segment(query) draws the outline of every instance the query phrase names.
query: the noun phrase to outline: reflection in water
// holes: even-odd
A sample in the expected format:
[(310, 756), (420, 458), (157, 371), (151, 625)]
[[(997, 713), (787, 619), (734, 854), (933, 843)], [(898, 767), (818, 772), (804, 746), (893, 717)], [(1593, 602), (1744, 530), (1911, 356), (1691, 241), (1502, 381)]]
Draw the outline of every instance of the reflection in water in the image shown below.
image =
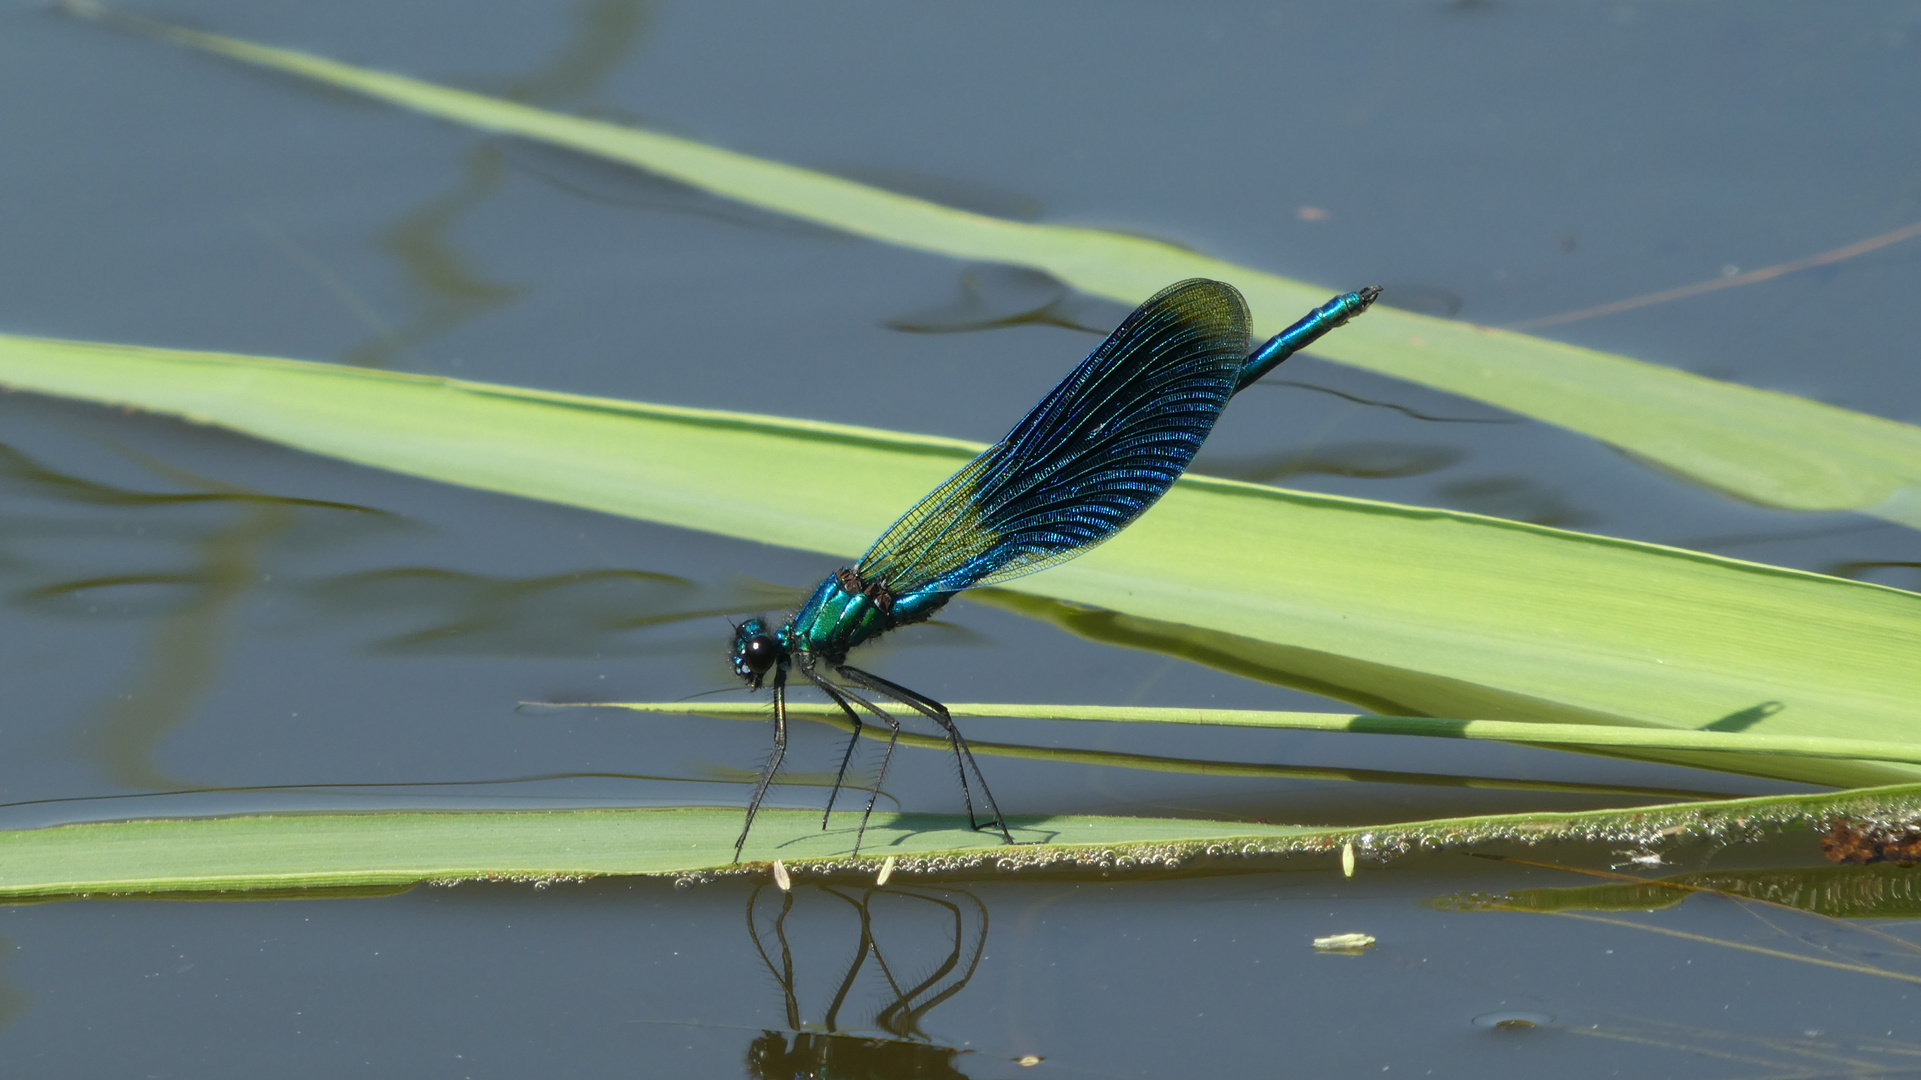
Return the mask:
[[(1679, 942), (1737, 951), (1750, 961), (1782, 965), (1767, 985), (1793, 986), (1805, 972), (1838, 972), (1907, 984), (1921, 983), (1921, 944), (1911, 939), (1914, 923), (1903, 927), (1885, 920), (1921, 918), (1921, 880), (1910, 867), (1881, 865), (1710, 871), (1681, 874), (1658, 880), (1627, 879), (1615, 884), (1570, 888), (1525, 889), (1501, 894), (1467, 893), (1438, 897), (1430, 903), (1441, 910), (1543, 913), (1651, 937), (1665, 948)], [(1676, 918), (1663, 912), (1700, 892), (1731, 902), (1747, 916), (1747, 933), (1717, 904), (1719, 934), (1696, 931), (1700, 919)], [(1695, 1050), (1717, 1032), (1677, 1028), (1674, 1033), (1685, 1037), (1667, 1045), (1679, 1050)], [(1597, 1024), (1588, 1034), (1643, 1042), (1623, 1031), (1611, 1034)], [(1900, 1047), (1900, 1053), (1912, 1060), (1912, 1047)], [(1872, 1068), (1862, 1074), (1886, 1075), (1884, 1069)]]
[(1389, 281), (1382, 284), (1384, 302), (1395, 309), (1445, 318), (1455, 317), (1464, 307), (1464, 298), (1457, 292), (1438, 286)]
[[(165, 479), (201, 490), (152, 492), (133, 490), (57, 472), (0, 444), (0, 497), (12, 504), (0, 524), (0, 573), (15, 583), (7, 603), (38, 618), (134, 622), (144, 634), (144, 644), (123, 651), (135, 658), (133, 674), (97, 709), (78, 740), (86, 753), (117, 786), (151, 790), (196, 786), (169, 776), (155, 764), (159, 742), (192, 718), (201, 701), (222, 677), (223, 660), (243, 605), (293, 595), (323, 612), (359, 622), (414, 617), (414, 628), (376, 640), (375, 651), (475, 655), (590, 656), (620, 652), (617, 636), (641, 628), (722, 616), (765, 599), (749, 584), (718, 592), (669, 574), (603, 569), (511, 579), (431, 567), (392, 567), (301, 582), (277, 564), (290, 550), (338, 551), (369, 532), (407, 526), (403, 518), (347, 503), (263, 495), (142, 458), (139, 463)], [(91, 507), (108, 508), (110, 516), (89, 513)]]
[[(844, 243), (848, 234), (827, 227), (726, 199), (703, 189), (598, 156), (541, 143), (521, 141), (502, 144), (508, 165), (519, 175), (534, 179), (579, 199), (607, 206), (698, 217), (763, 232), (808, 237), (818, 241)], [(632, 117), (600, 115), (606, 110), (595, 110), (596, 117), (631, 126), (634, 122)], [(648, 126), (659, 130), (671, 126), (649, 117)]]
[(1437, 489), (1445, 505), (1471, 512), (1557, 528), (1576, 528), (1595, 520), (1593, 515), (1570, 504), (1557, 493), (1528, 478), (1513, 476), (1462, 480), (1442, 485)]
[(238, 519), (207, 532), (191, 547), (196, 565), (179, 577), (188, 588), (184, 602), (157, 623), (127, 690), (111, 697), (82, 735), (82, 746), (114, 783), (131, 788), (178, 786), (179, 782), (160, 769), (156, 757), (160, 740), (187, 721), (204, 695), (217, 683), (230, 622), (248, 592), (263, 579), (262, 558), (268, 546), (295, 524), (295, 514), (286, 507), (258, 503), (242, 506)]
[(1710, 292), (1767, 281), (1788, 274), (1842, 262), (1890, 245), (1921, 237), (1921, 222), (1917, 222), (1821, 253), (1743, 273), (1726, 273), (1718, 277), (1654, 293), (1565, 313), (1539, 317), (1507, 325), (1508, 330), (1531, 330), (1635, 309), (1700, 295)]
[(347, 352), (345, 362), (361, 366), (386, 367), (408, 350), (520, 298), (521, 287), (490, 281), (468, 266), (468, 260), (451, 245), (449, 237), (462, 218), (492, 197), (505, 173), (499, 146), (485, 142), (469, 151), (463, 163), (461, 177), (455, 188), (407, 214), (382, 232), (379, 244), (403, 266), (416, 309), (409, 321)]
[(960, 296), (950, 303), (915, 314), (885, 321), (887, 328), (910, 333), (961, 333), (1023, 325), (1050, 325), (1104, 336), (1126, 314), (1120, 307), (1080, 294), (1045, 272), (1008, 266), (970, 267), (960, 275)]
[[(486, 279), (449, 240), (463, 219), (494, 196), (505, 173), (501, 146), (488, 141), (468, 152), (455, 187), (400, 218), (380, 235), (381, 246), (403, 266), (417, 309), (407, 323), (348, 352), (346, 362), (364, 366), (388, 366), (406, 351), (519, 299), (522, 288)], [(552, 60), (528, 75), (505, 80), (507, 97), (531, 104), (552, 107), (572, 102), (590, 93), (629, 56), (648, 28), (648, 0), (586, 0), (574, 10), (574, 35)]]
[(1197, 472), (1255, 483), (1269, 483), (1293, 476), (1324, 475), (1364, 479), (1388, 479), (1430, 474), (1455, 464), (1465, 456), (1464, 451), (1450, 447), (1381, 441), (1357, 441), (1322, 445), (1310, 450), (1294, 450), (1252, 455), (1200, 455), (1194, 465)]
[(1733, 1075), (1789, 1080), (1915, 1076), (1914, 1063), (1921, 1055), (1921, 1044), (1890, 1038), (1866, 1037), (1809, 1027), (1798, 1032), (1777, 1030), (1761, 1034), (1691, 1025), (1640, 1016), (1624, 1016), (1605, 1024), (1566, 1026), (1558, 1029), (1570, 1036), (1595, 1039), (1635, 1049), (1672, 1050), (1677, 1061), (1686, 1061), (1679, 1055), (1694, 1055), (1699, 1064), (1683, 1067), (1665, 1075), (1722, 1076), (1729, 1061), (1749, 1066)]
[(1879, 864), (1693, 872), (1652, 880), (1636, 880), (1588, 886), (1518, 890), (1500, 894), (1457, 894), (1436, 899), (1434, 905), (1448, 910), (1498, 910), (1548, 913), (1573, 911), (1638, 912), (1672, 907), (1698, 893), (1713, 893), (1840, 919), (1909, 919), (1921, 917), (1921, 877), (1911, 865)]
[[(12, 449), (0, 445), (0, 494), (29, 501), (55, 500), (60, 514), (10, 513), (4, 539), (10, 542), (0, 565), (9, 573), (39, 582), (13, 594), (11, 603), (43, 614), (120, 617), (159, 614), (132, 678), (98, 710), (79, 742), (114, 783), (133, 788), (181, 786), (155, 765), (159, 740), (186, 721), (201, 698), (217, 681), (229, 623), (242, 600), (266, 579), (262, 561), (268, 548), (297, 525), (303, 510), (326, 510), (376, 520), (386, 515), (349, 504), (283, 498), (251, 492), (149, 460), (138, 462), (168, 480), (203, 489), (183, 492), (140, 492), (54, 472)], [(94, 541), (178, 542), (188, 556), (185, 567), (102, 573), (96, 568), (77, 574), (47, 564), (97, 547), (72, 541), (83, 538)], [(68, 512), (84, 506), (114, 507), (112, 520), (75, 520)], [(64, 540), (53, 556), (42, 556), (33, 541)]]
[[(944, 206), (1006, 220), (1036, 222), (1044, 217), (1044, 208), (1037, 200), (1009, 190), (990, 186), (975, 180), (913, 171), (896, 167), (878, 167), (867, 163), (830, 168), (833, 175)], [(1002, 264), (992, 264), (998, 269), (1032, 272)]]
[(509, 81), (504, 95), (514, 100), (534, 104), (577, 100), (594, 92), (602, 81), (625, 61), (647, 32), (652, 15), (650, 0), (584, 0), (573, 11), (573, 36), (555, 57), (535, 72)]
[(1473, 424), (1518, 424), (1527, 422), (1524, 418), (1510, 415), (1480, 416), (1443, 416), (1430, 414), (1396, 403), (1362, 396), (1346, 391), (1297, 380), (1279, 379), (1269, 377), (1254, 384), (1250, 389), (1261, 387), (1287, 387), (1304, 389), (1336, 397), (1368, 407), (1385, 409), (1396, 412), (1415, 420), (1433, 423)]
[[(1921, 561), (1882, 560), (1878, 561), (1853, 560), (1840, 562), (1824, 568), (1820, 572), (1853, 580), (1872, 581), (1881, 576), (1881, 571), (1907, 571), (1905, 585), (1895, 585), (1921, 591)], [(1881, 583), (1893, 585), (1899, 578), (1891, 573), (1888, 578), (1892, 579)]]
[[(754, 946), (783, 991), (787, 1032), (767, 1030), (749, 1044), (746, 1058), (749, 1074), (761, 1078), (965, 1078), (953, 1063), (962, 1051), (930, 1041), (919, 1028), (928, 1011), (962, 991), (981, 961), (988, 929), (986, 907), (970, 893), (946, 890), (805, 885), (794, 891), (771, 890), (764, 881), (748, 898), (747, 919)], [(819, 969), (838, 971), (820, 1023), (804, 1023), (798, 985), (807, 965), (795, 965), (795, 947), (833, 948), (837, 944), (844, 959)], [(859, 985), (885, 1001), (866, 1025), (879, 1034), (857, 1035), (842, 1031), (841, 1011)], [(789, 928), (798, 906), (805, 907), (799, 928)]]
[(433, 567), (395, 567), (322, 578), (299, 587), (303, 595), (315, 605), (346, 615), (424, 614), (431, 625), (383, 638), (371, 647), (381, 653), (541, 656), (589, 656), (605, 652), (608, 636), (638, 628), (704, 618), (716, 619), (738, 609), (738, 603), (699, 604), (705, 590), (692, 581), (672, 575), (633, 570), (599, 569), (526, 577), (500, 577)]

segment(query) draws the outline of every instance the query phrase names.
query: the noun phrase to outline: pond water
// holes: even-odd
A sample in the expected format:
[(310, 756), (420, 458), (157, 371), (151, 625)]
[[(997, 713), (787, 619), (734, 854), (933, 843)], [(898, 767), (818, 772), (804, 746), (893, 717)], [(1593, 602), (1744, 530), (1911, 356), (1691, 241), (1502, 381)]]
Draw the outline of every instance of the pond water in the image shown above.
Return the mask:
[[(1331, 859), (1215, 876), (919, 880), (899, 889), (613, 881), (236, 903), (98, 901), (0, 908), (0, 1060), (11, 1075), (815, 1076), (1524, 1075), (1825, 1076), (1911, 1072), (1921, 1047), (1906, 877), (1811, 869), (1791, 887), (1887, 902), (1807, 915), (1706, 894), (1652, 913), (1483, 911), (1474, 895), (1582, 885), (1637, 852), (1555, 850), (1409, 858), (1343, 878)], [(1921, 219), (1921, 5), (1749, 3), (1004, 5), (347, 2), (321, 5), (142, 0), (142, 14), (584, 114), (624, 120), (991, 214), (1137, 231), (1338, 290), (1383, 283), (1387, 303), (1492, 325), (1516, 324), (1808, 257)], [(485, 135), (14, 2), (0, 13), (0, 331), (365, 364), (660, 403), (753, 411), (991, 441), (1125, 313), (1026, 271), (962, 264), (805, 226), (578, 155)], [(728, 686), (725, 614), (787, 609), (837, 560), (381, 473), (155, 417), (12, 394), (0, 399), (1, 826), (266, 809), (741, 804), (771, 735), (760, 722), (517, 709), (521, 701), (672, 699)], [(1482, 512), (1921, 589), (1911, 532), (1866, 516), (1785, 514), (1693, 487), (1586, 437), (1306, 356), (1233, 403), (1195, 469), (1311, 490)], [(1785, 783), (1513, 746), (1354, 736), (974, 720), (975, 740), (1374, 771), (1366, 780), (1213, 777), (995, 758), (983, 763), (1006, 810), (1355, 823), (1802, 789)], [(1757, 283), (1543, 329), (1551, 337), (1921, 423), (1921, 239)], [(1181, 659), (1087, 640), (985, 598), (870, 648), (864, 665), (938, 698), (1322, 710), (1345, 704)], [(1814, 834), (1749, 847), (1675, 849), (1655, 873), (1819, 865)], [(839, 737), (803, 725), (770, 806), (818, 807)], [(948, 759), (909, 749), (895, 756), (887, 793), (908, 810), (957, 811)], [(1349, 931), (1377, 939), (1358, 953), (1316, 951), (1312, 939)], [(1566, 792), (1518, 791), (1500, 781), (1565, 781)], [(779, 486), (782, 462), (742, 483)]]

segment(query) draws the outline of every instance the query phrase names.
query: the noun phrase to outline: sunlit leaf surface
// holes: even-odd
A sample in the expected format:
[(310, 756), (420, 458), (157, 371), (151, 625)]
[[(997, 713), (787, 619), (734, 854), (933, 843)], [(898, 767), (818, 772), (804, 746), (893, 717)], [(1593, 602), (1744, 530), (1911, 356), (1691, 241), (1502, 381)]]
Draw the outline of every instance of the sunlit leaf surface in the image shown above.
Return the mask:
[[(1205, 632), (1251, 653), (1278, 648), (1341, 676), (1363, 696), (1385, 689), (1402, 700), (1394, 710), (1475, 719), (1656, 726), (1912, 742), (1921, 687), (1921, 595), (1702, 554), (1470, 515), (1189, 477), (1117, 540), (1081, 559), (1015, 583), (1014, 590)], [(351, 461), (456, 483), (850, 557), (978, 448), (958, 441), (756, 415), (666, 407), (312, 363), (0, 336), (0, 385), (185, 416)], [(1846, 787), (1921, 774), (1910, 766), (1653, 750), (1642, 755)], [(783, 461), (783, 484), (740, 486), (731, 480), (767, 460)]]
[(423, 882), (502, 879), (539, 881), (609, 875), (765, 874), (775, 858), (796, 876), (825, 871), (874, 873), (892, 855), (895, 875), (1017, 872), (1027, 870), (1158, 871), (1235, 866), (1234, 860), (1287, 855), (1325, 858), (1329, 869), (1350, 844), (1364, 861), (1422, 850), (1459, 850), (1571, 840), (1628, 844), (1722, 842), (1805, 826), (1836, 814), (1910, 814), (1921, 801), (1921, 785), (1902, 786), (1826, 795), (1775, 796), (1588, 812), (1496, 815), (1347, 828), (1168, 819), (1077, 816), (1008, 819), (1020, 845), (965, 828), (963, 817), (875, 814), (858, 858), (851, 853), (859, 813), (839, 813), (825, 832), (818, 813), (798, 809), (761, 812), (739, 867), (733, 863), (733, 845), (743, 818), (737, 808), (704, 808), (318, 813), (87, 823), (0, 832), (0, 898), (22, 900), (109, 894), (168, 894), (391, 887)]
[[(1316, 355), (1476, 399), (1610, 442), (1680, 475), (1755, 502), (1797, 510), (1854, 509), (1921, 527), (1921, 428), (1787, 394), (1722, 382), (1615, 354), (1383, 307), (1315, 346)], [(618, 161), (754, 206), (873, 239), (957, 258), (1031, 266), (1089, 293), (1133, 305), (1175, 280), (1198, 276), (1229, 280), (1247, 295), (1259, 333), (1274, 333), (1330, 294), (1365, 283), (1346, 282), (1338, 289), (1291, 280), (1141, 237), (1065, 225), (1011, 221), (943, 206), (836, 177), (680, 138), (567, 115), (291, 51), (106, 13), (92, 3), (69, 3), (69, 11), (133, 26), (188, 45), (348, 89), (458, 123), (533, 139)]]
[[(1784, 736), (1741, 731), (1644, 729), (1609, 725), (1540, 723), (1437, 718), (1199, 708), (1031, 704), (945, 703), (952, 717), (987, 716), (1086, 721), (1224, 726), (1502, 741), (1600, 749), (1687, 750), (1845, 758), (1921, 765), (1921, 742), (1891, 742), (1811, 736)], [(751, 702), (698, 703), (685, 702), (605, 703), (605, 707), (652, 713), (717, 716), (760, 719), (769, 715), (766, 704)], [(819, 717), (837, 717), (837, 707), (827, 703), (789, 703), (789, 714)], [(870, 731), (870, 738), (885, 739), (879, 731)]]

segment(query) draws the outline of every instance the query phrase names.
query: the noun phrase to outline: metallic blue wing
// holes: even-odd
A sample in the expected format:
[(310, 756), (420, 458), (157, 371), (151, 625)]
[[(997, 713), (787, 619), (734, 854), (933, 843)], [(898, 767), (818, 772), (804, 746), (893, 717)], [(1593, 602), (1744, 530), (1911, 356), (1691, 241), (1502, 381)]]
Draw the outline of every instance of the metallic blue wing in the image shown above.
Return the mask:
[(1222, 282), (1194, 278), (1166, 288), (1138, 308), (1001, 440), (928, 495), (884, 533), (854, 568), (864, 581), (883, 584), (893, 593), (951, 592), (1019, 577), (1072, 558), (1118, 533), (1158, 500), (1185, 470), (1237, 388), (1248, 353), (1248, 312), (1239, 291)]

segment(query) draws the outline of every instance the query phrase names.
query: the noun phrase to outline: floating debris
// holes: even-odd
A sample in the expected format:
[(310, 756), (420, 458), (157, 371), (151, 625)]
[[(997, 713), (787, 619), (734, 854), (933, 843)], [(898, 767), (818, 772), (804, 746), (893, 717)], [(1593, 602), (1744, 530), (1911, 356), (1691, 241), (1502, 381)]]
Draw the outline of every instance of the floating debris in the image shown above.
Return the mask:
[(1555, 1019), (1551, 1014), (1516, 1010), (1486, 1013), (1473, 1018), (1472, 1023), (1476, 1026), (1505, 1031), (1515, 1031), (1532, 1029), (1552, 1025)]
[(1313, 947), (1317, 952), (1358, 954), (1374, 946), (1377, 939), (1373, 936), (1365, 933), (1351, 932), (1321, 937), (1313, 938)]
[(772, 864), (773, 879), (782, 892), (790, 892), (792, 886), (790, 874), (780, 859), (775, 859)]
[(1652, 850), (1616, 849), (1613, 853), (1621, 859), (1612, 864), (1613, 869), (1621, 869), (1628, 866), (1634, 866), (1644, 868), (1656, 868), (1665, 866), (1662, 852)]

